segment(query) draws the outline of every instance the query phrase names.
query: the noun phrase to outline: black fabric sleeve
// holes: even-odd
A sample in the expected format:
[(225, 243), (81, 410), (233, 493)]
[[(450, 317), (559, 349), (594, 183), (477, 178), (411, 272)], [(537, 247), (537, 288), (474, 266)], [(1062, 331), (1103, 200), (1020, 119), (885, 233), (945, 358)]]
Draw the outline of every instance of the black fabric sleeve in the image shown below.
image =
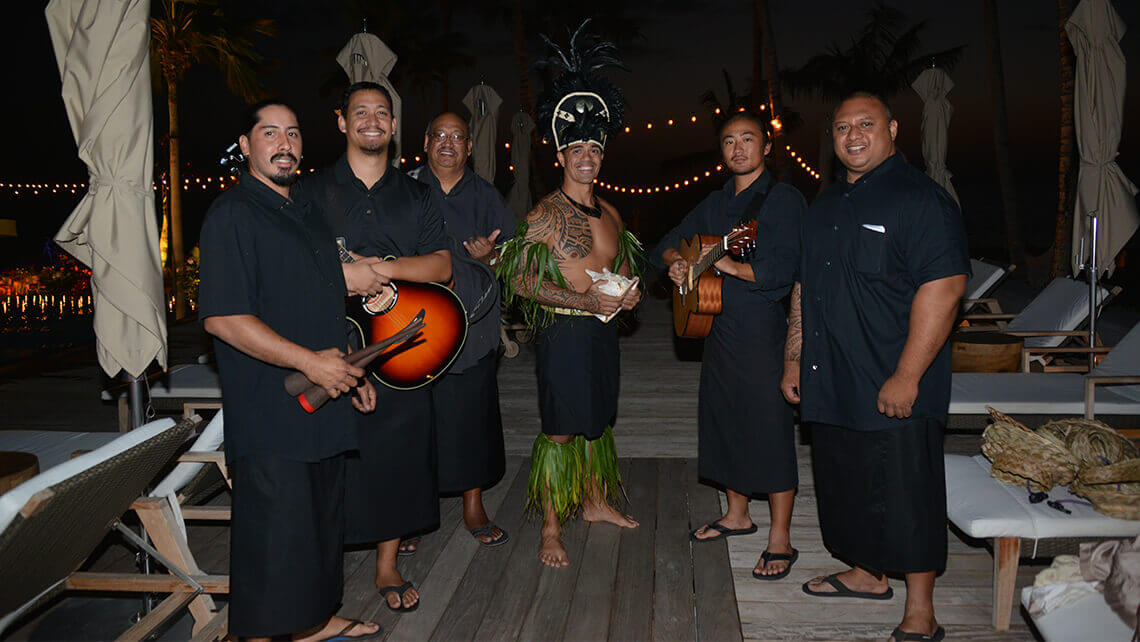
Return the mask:
[(517, 224), (516, 219), (503, 198), (497, 190), (491, 189), (488, 198), (491, 224), (486, 233), (491, 233), (495, 229), (499, 229), (500, 233), (494, 244), (501, 244), (513, 238)]
[(249, 228), (251, 214), (241, 203), (227, 202), (211, 209), (204, 222), (200, 237), (200, 281), (198, 306), (200, 318), (246, 314), (259, 315), (253, 294), (258, 291), (258, 275), (255, 268), (257, 251), (254, 231)]
[(654, 266), (667, 268), (662, 257), (663, 252), (670, 248), (677, 249), (682, 239), (688, 239), (699, 233), (709, 233), (709, 227), (706, 214), (714, 208), (713, 199), (719, 198), (721, 193), (717, 190), (708, 196), (683, 218), (679, 224), (668, 232), (664, 236), (648, 255), (649, 260)]
[(800, 227), (807, 209), (806, 201), (800, 192), (793, 187), (782, 184), (777, 184), (772, 187), (758, 220), (757, 233), (757, 248), (749, 263), (753, 270), (755, 281), (747, 284), (749, 290), (756, 291), (778, 290), (790, 286), (798, 273), (800, 257)]
[(920, 188), (913, 200), (912, 210), (903, 212), (902, 220), (905, 233), (901, 241), (908, 273), (917, 287), (931, 281), (959, 274), (971, 275), (968, 246), (963, 222), (958, 205), (943, 188), (932, 183), (929, 187)]

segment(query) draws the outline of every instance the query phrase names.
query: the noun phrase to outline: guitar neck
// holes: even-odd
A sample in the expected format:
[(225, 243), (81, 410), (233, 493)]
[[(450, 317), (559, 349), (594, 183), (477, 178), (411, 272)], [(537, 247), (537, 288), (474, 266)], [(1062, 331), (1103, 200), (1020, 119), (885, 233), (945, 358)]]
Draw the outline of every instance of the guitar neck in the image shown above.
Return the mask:
[(693, 271), (694, 278), (702, 274), (717, 261), (724, 256), (727, 251), (727, 236), (722, 237), (720, 245), (713, 249), (702, 259), (699, 262)]
[(336, 240), (338, 249), (339, 259), (342, 263), (354, 263), (355, 260), (347, 249), (343, 238), (338, 237)]

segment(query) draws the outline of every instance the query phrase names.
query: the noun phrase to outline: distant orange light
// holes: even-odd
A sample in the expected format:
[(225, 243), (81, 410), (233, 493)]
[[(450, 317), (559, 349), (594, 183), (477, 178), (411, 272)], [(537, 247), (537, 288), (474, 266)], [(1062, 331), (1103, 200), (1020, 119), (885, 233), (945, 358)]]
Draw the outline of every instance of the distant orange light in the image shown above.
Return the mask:
[(774, 130), (778, 131), (782, 128), (782, 124), (779, 117), (775, 117), (770, 122)]

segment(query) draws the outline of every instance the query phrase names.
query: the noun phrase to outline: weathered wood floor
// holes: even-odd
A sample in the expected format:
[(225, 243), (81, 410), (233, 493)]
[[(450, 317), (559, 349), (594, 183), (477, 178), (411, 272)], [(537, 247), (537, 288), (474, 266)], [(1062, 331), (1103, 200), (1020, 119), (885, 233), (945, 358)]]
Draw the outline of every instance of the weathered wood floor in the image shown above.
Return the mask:
[[(538, 523), (522, 515), (530, 447), (539, 426), (532, 349), (525, 345), (517, 359), (503, 359), (499, 377), (509, 468), (504, 480), (485, 494), (488, 513), (512, 535), (510, 543), (495, 549), (481, 548), (462, 526), (459, 499), (442, 500), (441, 528), (424, 539), (419, 554), (400, 560), (403, 573), (419, 587), (423, 602), (416, 612), (398, 615), (388, 611), (373, 585), (374, 551), (348, 551), (343, 615), (379, 620), (389, 640), (823, 640), (884, 639), (901, 618), (905, 593), (901, 581), (893, 580), (897, 597), (889, 601), (825, 600), (804, 595), (799, 587), (805, 580), (843, 568), (823, 547), (818, 526), (809, 447), (799, 445), (800, 485), (792, 525), (793, 542), (801, 556), (789, 578), (775, 582), (757, 581), (749, 574), (767, 541), (767, 502), (753, 501), (752, 517), (760, 527), (759, 533), (718, 543), (690, 545), (688, 531), (721, 514), (723, 497), (695, 479), (698, 360), (677, 358), (665, 301), (650, 301), (642, 307), (640, 326), (622, 341), (622, 390), (616, 436), (633, 515), (642, 522), (635, 531), (571, 521), (566, 527), (566, 542), (572, 563), (567, 569), (548, 569), (537, 562)], [(1027, 640), (1034, 638), (1020, 612), (1014, 611), (1012, 631), (997, 635), (990, 626), (992, 559), (987, 549), (949, 532), (950, 553), (947, 570), (939, 577), (935, 595), (937, 615), (954, 639)], [(191, 544), (207, 572), (225, 572), (228, 565), (228, 530), (217, 526), (192, 526)], [(129, 568), (123, 547), (109, 546), (94, 568)], [(971, 435), (947, 437), (947, 452), (978, 452), (979, 438)], [(1023, 562), (1017, 583), (1020, 590), (1040, 568)], [(26, 639), (34, 623), (11, 635), (11, 639)]]

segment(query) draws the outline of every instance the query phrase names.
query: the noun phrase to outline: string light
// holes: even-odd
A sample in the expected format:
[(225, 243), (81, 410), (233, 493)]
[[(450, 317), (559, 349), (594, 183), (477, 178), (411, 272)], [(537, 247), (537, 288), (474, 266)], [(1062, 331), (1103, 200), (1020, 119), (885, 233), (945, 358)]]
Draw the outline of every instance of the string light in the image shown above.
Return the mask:
[(695, 174), (668, 184), (645, 186), (636, 186), (616, 184), (596, 179), (594, 183), (603, 189), (616, 193), (639, 195), (650, 195), (679, 190), (697, 184), (702, 177), (711, 177), (714, 172), (721, 172), (725, 167), (721, 164), (717, 164), (714, 169)]

